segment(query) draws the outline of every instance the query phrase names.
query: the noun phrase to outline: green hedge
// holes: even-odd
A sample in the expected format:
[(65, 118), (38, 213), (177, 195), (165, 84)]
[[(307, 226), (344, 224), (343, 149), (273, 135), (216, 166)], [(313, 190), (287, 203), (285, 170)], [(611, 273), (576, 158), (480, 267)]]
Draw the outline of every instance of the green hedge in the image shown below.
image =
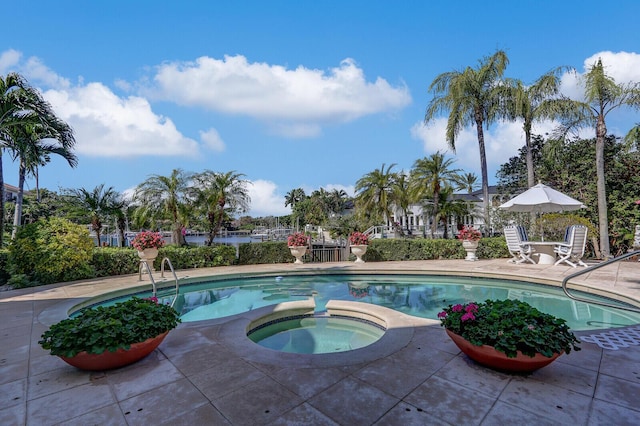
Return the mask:
[[(235, 247), (224, 245), (215, 246), (183, 247), (168, 246), (161, 248), (154, 263), (155, 268), (160, 269), (162, 261), (165, 257), (169, 258), (175, 270), (206, 267), (225, 266), (233, 264), (236, 256)], [(105, 248), (94, 248), (91, 264), (96, 272), (96, 277), (100, 277), (138, 273), (140, 259), (137, 254), (136, 250), (129, 248)]]
[[(383, 261), (428, 260), (443, 259), (463, 259), (467, 255), (460, 240), (452, 239), (375, 239), (370, 241), (367, 253), (363, 256), (363, 260), (372, 262)], [(240, 245), (238, 263), (242, 265), (273, 263), (293, 263), (293, 258), (285, 242), (265, 242), (263, 243), (249, 243)], [(505, 239), (501, 237), (480, 239), (477, 255), (480, 259), (499, 258), (505, 258), (509, 257)]]
[(0, 249), (0, 285), (5, 285), (10, 277), (10, 274), (8, 268), (8, 261), (9, 251), (6, 249)]

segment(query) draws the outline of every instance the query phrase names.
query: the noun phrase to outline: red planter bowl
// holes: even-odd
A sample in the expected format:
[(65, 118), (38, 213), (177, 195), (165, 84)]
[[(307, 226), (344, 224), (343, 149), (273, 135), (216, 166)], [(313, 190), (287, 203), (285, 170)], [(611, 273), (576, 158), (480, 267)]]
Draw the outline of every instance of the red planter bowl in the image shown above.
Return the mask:
[(561, 353), (554, 354), (552, 357), (547, 357), (541, 354), (536, 354), (533, 358), (525, 355), (518, 351), (516, 358), (509, 358), (502, 352), (498, 351), (491, 346), (484, 345), (480, 346), (474, 345), (462, 337), (446, 329), (448, 335), (463, 353), (478, 363), (497, 370), (512, 372), (532, 372), (549, 364), (561, 355)]
[(59, 357), (64, 361), (73, 366), (83, 370), (100, 371), (121, 367), (135, 362), (145, 357), (155, 350), (164, 339), (169, 332), (168, 331), (160, 335), (149, 339), (143, 342), (132, 344), (129, 350), (119, 349), (114, 352), (106, 351), (100, 354), (89, 354), (86, 352), (81, 352), (73, 357)]

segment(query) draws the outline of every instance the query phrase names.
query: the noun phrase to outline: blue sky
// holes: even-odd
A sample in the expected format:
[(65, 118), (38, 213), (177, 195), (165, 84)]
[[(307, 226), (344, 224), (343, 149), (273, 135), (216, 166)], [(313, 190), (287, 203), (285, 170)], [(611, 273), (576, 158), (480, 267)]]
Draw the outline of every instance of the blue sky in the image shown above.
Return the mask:
[[(154, 174), (169, 175), (175, 167), (190, 172), (236, 170), (250, 180), (251, 216), (288, 214), (283, 194), (300, 186), (308, 193), (319, 188), (344, 189), (352, 195), (356, 180), (384, 164), (397, 163), (395, 170), (409, 170), (416, 160), (448, 147), (444, 140), (444, 117), (425, 127), (421, 121), (432, 95), (426, 89), (439, 73), (477, 65), (478, 60), (503, 48), (511, 61), (504, 75), (530, 83), (550, 69), (562, 65), (574, 67), (579, 75), (600, 56), (609, 74), (619, 82), (640, 81), (640, 57), (637, 28), (631, 17), (640, 15), (640, 2), (629, 0), (607, 3), (593, 1), (449, 2), (405, 1), (254, 1), (226, 2), (120, 1), (101, 2), (24, 0), (4, 18), (0, 50), (0, 74), (19, 71), (35, 86), (75, 130), (79, 165), (73, 170), (59, 158), (40, 170), (41, 186), (54, 190), (83, 187), (89, 190), (102, 183), (124, 193)], [(486, 133), (490, 183), (495, 183), (495, 171), (525, 143), (519, 123), (496, 123)], [(455, 167), (480, 175), (476, 132), (465, 128), (456, 144)], [(608, 118), (609, 133), (624, 135), (640, 118), (639, 112), (618, 111)], [(5, 182), (17, 184), (17, 168), (5, 154), (3, 161)], [(563, 92), (574, 97), (580, 93), (574, 76), (563, 77)], [(543, 134), (553, 129), (553, 123), (541, 123), (533, 130)], [(592, 137), (593, 131), (585, 130), (583, 136)], [(31, 178), (26, 189), (36, 186)]]

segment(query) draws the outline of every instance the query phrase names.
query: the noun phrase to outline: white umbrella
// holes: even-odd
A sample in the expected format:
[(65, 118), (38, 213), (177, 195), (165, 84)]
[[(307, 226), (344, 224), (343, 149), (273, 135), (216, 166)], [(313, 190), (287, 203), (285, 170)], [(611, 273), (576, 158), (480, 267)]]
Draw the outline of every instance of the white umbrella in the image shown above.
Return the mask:
[[(507, 211), (518, 212), (533, 212), (540, 213), (572, 211), (587, 207), (581, 202), (574, 199), (546, 185), (539, 183), (520, 194), (498, 207)], [(544, 242), (544, 234), (541, 228), (541, 237)]]
[(536, 212), (541, 213), (571, 211), (587, 207), (580, 202), (546, 185), (539, 183), (498, 207), (507, 211), (520, 212)]

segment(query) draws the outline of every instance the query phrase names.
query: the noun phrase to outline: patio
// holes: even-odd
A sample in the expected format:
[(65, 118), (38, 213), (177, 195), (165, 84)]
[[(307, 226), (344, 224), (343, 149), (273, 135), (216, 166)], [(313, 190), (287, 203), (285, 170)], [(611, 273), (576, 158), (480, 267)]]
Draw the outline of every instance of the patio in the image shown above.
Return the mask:
[[(173, 330), (156, 351), (137, 364), (106, 372), (91, 373), (77, 370), (41, 349), (37, 342), (50, 323), (62, 318), (69, 307), (88, 296), (138, 285), (137, 276), (130, 276), (0, 292), (0, 424), (7, 425), (119, 425), (176, 424), (287, 425), (291, 424), (340, 425), (508, 424), (635, 425), (640, 414), (640, 326), (626, 328), (632, 345), (618, 350), (603, 349), (592, 343), (581, 343), (582, 351), (561, 356), (556, 362), (528, 376), (503, 374), (476, 365), (458, 350), (434, 320), (409, 319), (405, 330), (407, 342), (366, 356), (344, 353), (338, 362), (273, 352), (268, 356), (238, 338), (244, 315), (184, 324)], [(178, 276), (197, 276), (332, 268), (344, 271), (445, 273), (509, 278), (523, 276), (556, 283), (576, 270), (567, 266), (507, 264), (506, 259), (466, 262), (461, 260), (369, 263), (358, 265), (347, 263), (300, 265), (285, 264), (178, 271)], [(575, 282), (595, 288), (605, 288), (640, 300), (640, 262), (619, 262), (579, 277)], [(575, 334), (593, 335), (602, 331)]]

